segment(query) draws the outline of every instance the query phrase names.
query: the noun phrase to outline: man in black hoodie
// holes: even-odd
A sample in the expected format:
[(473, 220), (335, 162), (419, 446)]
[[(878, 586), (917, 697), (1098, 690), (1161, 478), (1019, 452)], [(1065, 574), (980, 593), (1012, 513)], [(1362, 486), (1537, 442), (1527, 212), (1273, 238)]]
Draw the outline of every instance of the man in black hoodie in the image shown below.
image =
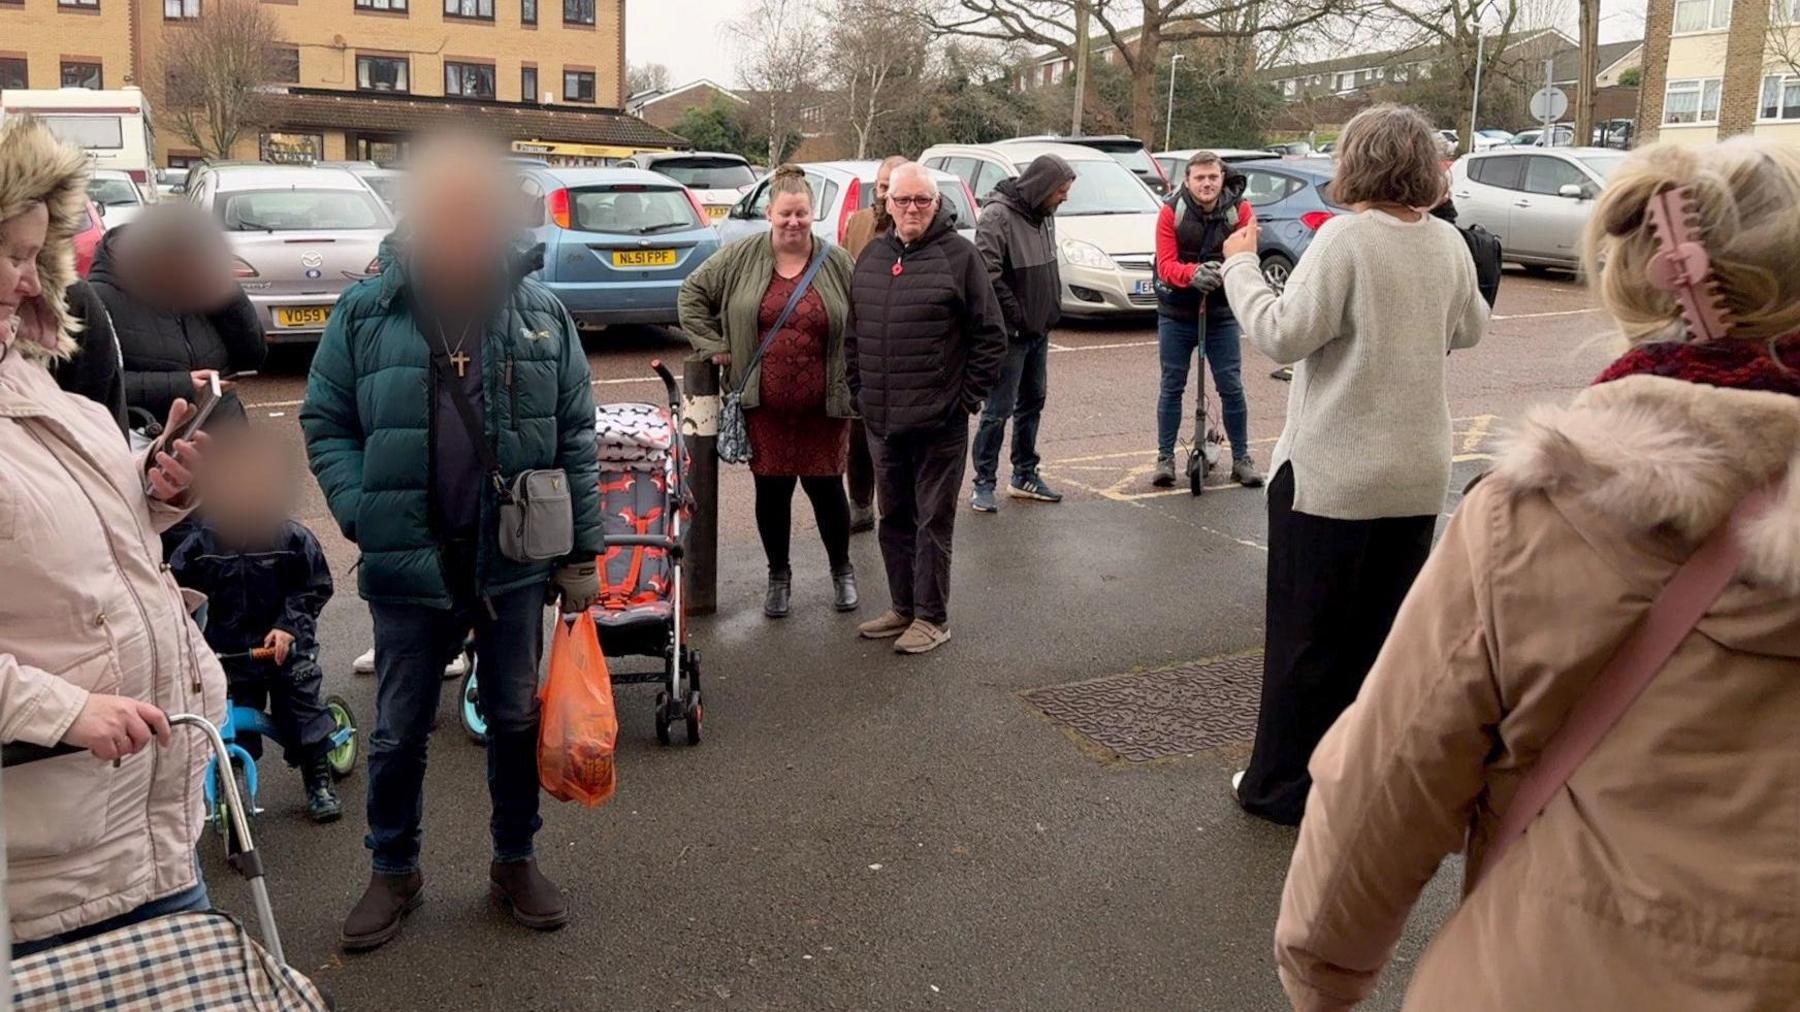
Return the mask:
[(1039, 476), (1036, 435), (1046, 397), (1049, 330), (1060, 319), (1060, 290), (1053, 213), (1067, 200), (1076, 175), (1070, 165), (1054, 153), (1034, 158), (1022, 175), (1002, 181), (981, 214), (975, 238), (1005, 322), (1008, 346), (1000, 377), (982, 413), (973, 448), (975, 474), (972, 507), (976, 512), (997, 513), (996, 487), (999, 454), (1008, 417), (1013, 421), (1012, 470), (1008, 493), (1014, 497), (1056, 503), (1063, 498)]
[(955, 508), (968, 454), (968, 417), (978, 412), (998, 377), (1006, 348), (1004, 321), (985, 268), (974, 245), (957, 235), (929, 170), (911, 162), (894, 169), (887, 201), (894, 228), (872, 240), (857, 262), (851, 293), (854, 321), (844, 340), (848, 378), (868, 430), (881, 514), (879, 536), (893, 606), (880, 617), (858, 628), (866, 639), (895, 638), (898, 653), (924, 653), (948, 642), (947, 607)]

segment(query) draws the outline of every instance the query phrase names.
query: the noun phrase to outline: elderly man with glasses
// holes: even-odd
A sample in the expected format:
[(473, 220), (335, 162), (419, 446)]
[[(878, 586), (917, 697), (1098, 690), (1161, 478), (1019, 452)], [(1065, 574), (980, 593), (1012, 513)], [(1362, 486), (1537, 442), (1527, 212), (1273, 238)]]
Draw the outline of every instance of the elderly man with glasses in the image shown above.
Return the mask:
[(847, 373), (867, 428), (881, 514), (879, 536), (893, 604), (885, 614), (859, 627), (860, 635), (873, 639), (896, 638), (895, 650), (909, 655), (931, 651), (949, 640), (947, 611), (954, 518), (967, 460), (970, 417), (978, 413), (998, 378), (1007, 345), (1003, 316), (976, 246), (957, 234), (929, 170), (910, 161), (893, 169), (886, 201), (893, 228), (875, 237), (859, 257), (851, 285), (855, 323), (846, 338)]

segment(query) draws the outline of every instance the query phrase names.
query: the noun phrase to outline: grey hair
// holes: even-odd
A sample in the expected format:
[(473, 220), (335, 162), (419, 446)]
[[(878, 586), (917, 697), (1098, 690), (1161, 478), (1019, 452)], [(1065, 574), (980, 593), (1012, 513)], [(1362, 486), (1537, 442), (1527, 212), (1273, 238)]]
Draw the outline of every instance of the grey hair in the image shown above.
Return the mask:
[(896, 167), (890, 175), (890, 193), (903, 175), (914, 177), (923, 182), (933, 197), (940, 196), (938, 185), (931, 170), (917, 162), (909, 161)]

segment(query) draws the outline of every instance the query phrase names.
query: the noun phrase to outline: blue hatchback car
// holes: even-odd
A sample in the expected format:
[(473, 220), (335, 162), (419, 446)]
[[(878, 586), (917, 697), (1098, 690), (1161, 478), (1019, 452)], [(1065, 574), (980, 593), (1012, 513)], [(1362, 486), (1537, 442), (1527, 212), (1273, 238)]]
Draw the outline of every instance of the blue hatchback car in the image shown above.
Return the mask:
[(544, 245), (544, 266), (533, 275), (557, 295), (579, 325), (596, 326), (611, 324), (676, 324), (677, 294), (684, 279), (720, 247), (719, 237), (694, 194), (680, 184), (656, 172), (624, 168), (564, 168), (528, 164), (519, 168), (519, 182), (525, 197), (534, 240)]
[(1346, 211), (1330, 199), (1329, 186), (1336, 165), (1328, 158), (1273, 158), (1233, 163), (1232, 168), (1246, 175), (1245, 198), (1255, 210), (1261, 233), (1259, 253), (1264, 276), (1277, 291), (1281, 290), (1318, 230), (1329, 218)]

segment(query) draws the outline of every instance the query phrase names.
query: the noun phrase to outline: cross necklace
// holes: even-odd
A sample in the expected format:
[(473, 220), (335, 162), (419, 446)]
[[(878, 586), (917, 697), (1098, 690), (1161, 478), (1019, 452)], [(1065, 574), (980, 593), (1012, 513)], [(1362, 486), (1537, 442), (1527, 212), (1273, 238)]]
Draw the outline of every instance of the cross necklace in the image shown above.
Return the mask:
[(445, 352), (447, 358), (455, 368), (458, 377), (463, 379), (466, 375), (466, 369), (472, 359), (462, 350), (468, 335), (468, 328), (466, 324), (459, 333), (459, 339), (453, 351), (450, 347), (441, 321), (437, 321), (437, 328), (439, 332), (441, 346)]

